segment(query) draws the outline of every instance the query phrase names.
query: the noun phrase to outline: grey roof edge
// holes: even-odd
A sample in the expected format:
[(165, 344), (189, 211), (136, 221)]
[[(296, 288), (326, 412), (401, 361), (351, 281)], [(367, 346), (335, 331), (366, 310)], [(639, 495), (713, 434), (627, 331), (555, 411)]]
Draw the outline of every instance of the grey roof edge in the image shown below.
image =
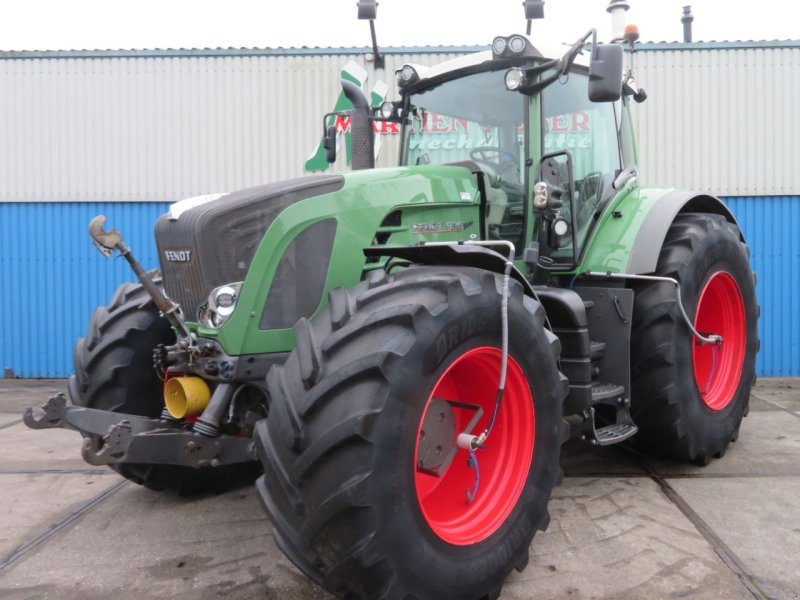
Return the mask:
[(739, 40), (735, 41), (681, 42), (649, 42), (637, 44), (636, 47), (637, 51), (676, 51), (709, 50), (752, 49), (771, 49), (800, 48), (800, 40)]
[[(310, 47), (299, 48), (227, 48), (96, 50), (42, 50), (0, 51), (0, 59), (43, 59), (132, 58), (180, 58), (213, 57), (309, 56), (340, 56), (345, 55), (360, 56), (373, 53), (371, 47), (340, 47), (332, 48)], [(800, 40), (769, 40), (767, 41), (738, 41), (682, 42), (649, 42), (637, 44), (637, 51), (668, 51), (800, 48)], [(425, 46), (391, 47), (382, 48), (381, 53), (387, 55), (416, 54), (464, 54), (487, 50), (490, 46), (474, 45), (453, 45), (451, 46)]]
[[(0, 59), (52, 59), (75, 58), (170, 58), (223, 57), (295, 56), (333, 56), (348, 55), (359, 56), (373, 53), (371, 47), (341, 47), (337, 48), (303, 47), (301, 48), (214, 48), (192, 49), (153, 49), (111, 50), (46, 50), (0, 51)], [(382, 55), (417, 54), (471, 53), (486, 50), (490, 46), (466, 45), (458, 46), (388, 47), (379, 49)]]

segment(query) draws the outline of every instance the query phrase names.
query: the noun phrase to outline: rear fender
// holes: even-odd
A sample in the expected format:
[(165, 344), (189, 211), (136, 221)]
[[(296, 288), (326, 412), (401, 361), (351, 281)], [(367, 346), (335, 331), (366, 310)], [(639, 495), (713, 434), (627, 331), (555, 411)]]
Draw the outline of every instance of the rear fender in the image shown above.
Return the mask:
[[(678, 214), (688, 212), (702, 212), (722, 215), (730, 222), (739, 226), (735, 218), (728, 208), (716, 197), (709, 195), (686, 191), (673, 191), (663, 196), (650, 210), (641, 225), (632, 247), (626, 272), (632, 274), (642, 274), (655, 272), (659, 255), (669, 228)], [(741, 240), (745, 240), (740, 232)]]

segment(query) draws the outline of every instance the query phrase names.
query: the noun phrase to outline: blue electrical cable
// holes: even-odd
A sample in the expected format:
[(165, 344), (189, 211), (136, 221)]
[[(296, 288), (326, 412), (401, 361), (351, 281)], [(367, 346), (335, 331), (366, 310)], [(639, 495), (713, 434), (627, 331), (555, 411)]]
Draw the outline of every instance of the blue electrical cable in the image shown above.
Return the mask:
[(712, 366), (710, 374), (707, 383), (703, 392), (703, 394), (707, 394), (711, 386), (715, 374), (717, 363), (717, 346), (716, 344), (711, 347), (712, 353)]
[(477, 458), (475, 455), (474, 450), (470, 448), (468, 451), (470, 457), (468, 462), (469, 466), (473, 468), (475, 472), (475, 483), (472, 490), (466, 490), (467, 503), (471, 503), (476, 497), (480, 481), (480, 478), (478, 465)]

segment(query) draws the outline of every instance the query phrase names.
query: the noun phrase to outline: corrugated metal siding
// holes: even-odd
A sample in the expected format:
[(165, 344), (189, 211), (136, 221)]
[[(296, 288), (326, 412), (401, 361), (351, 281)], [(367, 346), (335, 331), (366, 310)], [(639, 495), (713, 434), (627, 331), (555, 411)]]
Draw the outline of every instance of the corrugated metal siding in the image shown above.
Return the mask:
[(663, 50), (636, 53), (637, 82), (648, 92), (648, 99), (633, 109), (638, 140), (639, 160), (643, 181), (650, 185), (666, 185), (710, 191), (719, 195), (738, 196), (797, 194), (800, 190), (800, 171), (795, 164), (800, 134), (800, 47), (789, 48), (772, 47), (739, 49)]
[(89, 318), (95, 307), (106, 303), (118, 285), (134, 278), (125, 260), (104, 258), (94, 249), (88, 234), (88, 222), (99, 213), (109, 217), (109, 225), (120, 229), (126, 241), (145, 267), (152, 268), (158, 265), (153, 235), (153, 225), (157, 217), (166, 211), (168, 204), (160, 203), (0, 203), (0, 279), (3, 283), (0, 306), (3, 323), (0, 329), (0, 368), (10, 368), (18, 377), (65, 377), (72, 372), (71, 349), (77, 338), (85, 335)]
[[(5, 290), (0, 296), (0, 314), (8, 316), (0, 334), (0, 365), (26, 377), (55, 377), (70, 374), (72, 343), (84, 333), (92, 309), (106, 301), (119, 283), (131, 278), (124, 261), (103, 259), (91, 246), (86, 227), (92, 216), (104, 212), (118, 226), (146, 266), (157, 265), (151, 226), (169, 201), (202, 193), (230, 190), (296, 176), (319, 140), (322, 115), (331, 109), (339, 92), (338, 72), (351, 59), (369, 72), (368, 91), (377, 79), (385, 81), (394, 97), (394, 69), (406, 62), (432, 65), (465, 52), (454, 48), (453, 52), (386, 54), (386, 70), (376, 73), (361, 51), (256, 52), (223, 50), (204, 53), (82, 53), (41, 57), (0, 55), (0, 275)], [(727, 196), (747, 235), (758, 280), (762, 350), (757, 361), (760, 375), (800, 375), (800, 326), (796, 298), (800, 297), (800, 240), (795, 231), (800, 220), (800, 171), (792, 163), (800, 133), (800, 47), (794, 43), (782, 47), (770, 44), (746, 47), (661, 48), (640, 52), (636, 57), (639, 80), (650, 96), (634, 109), (643, 182), (712, 191)], [(381, 153), (381, 164), (394, 163), (390, 142)]]
[(738, 197), (725, 199), (741, 226), (751, 251), (751, 264), (757, 276), (757, 295), (761, 310), (759, 325), (761, 349), (757, 359), (757, 373), (764, 376), (800, 376), (800, 272), (800, 237), (797, 232), (800, 221), (800, 196), (767, 197)]
[(228, 191), (302, 175), (303, 165), (322, 137), (322, 116), (332, 109), (340, 90), (339, 71), (351, 59), (369, 72), (368, 91), (378, 79), (388, 84), (390, 97), (395, 97), (394, 69), (405, 63), (434, 64), (458, 56), (452, 53), (387, 55), (385, 70), (376, 72), (362, 55), (264, 56), (26, 59), (0, 60), (0, 202), (69, 201), (169, 201), (205, 193)]
[[(94, 250), (88, 235), (87, 224), (96, 214), (107, 214), (110, 226), (119, 228), (143, 264), (149, 268), (158, 266), (152, 231), (156, 218), (168, 209), (165, 203), (0, 203), (0, 279), (5, 284), (0, 298), (0, 314), (7, 316), (0, 332), (0, 368), (10, 368), (20, 377), (66, 377), (72, 370), (71, 349), (76, 339), (85, 334), (89, 316), (95, 307), (106, 303), (119, 284), (133, 278), (124, 260), (103, 258)], [(800, 218), (800, 196), (787, 197), (737, 197), (725, 199), (739, 220), (752, 251), (751, 261), (758, 278), (757, 292), (761, 310), (760, 327), (761, 349), (757, 365), (759, 375), (774, 376), (800, 375), (800, 313), (797, 300), (800, 296), (800, 236), (795, 235)]]
[[(387, 53), (385, 70), (377, 72), (362, 50), (311, 50), (282, 54), (230, 50), (205, 53), (64, 53), (65, 58), (20, 58), (34, 53), (0, 57), (0, 185), (0, 201), (165, 201), (203, 193), (230, 190), (300, 175), (306, 158), (320, 140), (322, 115), (330, 110), (339, 92), (338, 72), (351, 59), (369, 72), (368, 90), (378, 78), (389, 84), (389, 97), (395, 97), (394, 69), (406, 62), (433, 64), (463, 54), (466, 48), (442, 49), (441, 53)], [(650, 96), (645, 103), (634, 107), (643, 182), (706, 190), (723, 195), (784, 195), (800, 191), (800, 172), (791, 162), (800, 132), (800, 47), (787, 41), (786, 46), (707, 46), (688, 51), (685, 45), (665, 46), (636, 53), (638, 79)], [(379, 162), (392, 165), (396, 155), (388, 139)]]

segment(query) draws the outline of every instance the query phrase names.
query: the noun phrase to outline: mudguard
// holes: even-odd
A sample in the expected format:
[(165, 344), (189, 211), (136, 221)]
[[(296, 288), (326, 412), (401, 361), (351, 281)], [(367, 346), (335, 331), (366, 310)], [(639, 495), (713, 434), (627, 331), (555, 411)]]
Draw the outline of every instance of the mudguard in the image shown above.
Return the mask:
[(730, 222), (738, 225), (734, 216), (721, 200), (711, 195), (688, 191), (673, 191), (663, 196), (650, 210), (644, 220), (636, 236), (631, 252), (626, 272), (630, 274), (643, 274), (655, 272), (659, 255), (668, 230), (676, 215), (683, 212), (702, 212), (722, 215)]

